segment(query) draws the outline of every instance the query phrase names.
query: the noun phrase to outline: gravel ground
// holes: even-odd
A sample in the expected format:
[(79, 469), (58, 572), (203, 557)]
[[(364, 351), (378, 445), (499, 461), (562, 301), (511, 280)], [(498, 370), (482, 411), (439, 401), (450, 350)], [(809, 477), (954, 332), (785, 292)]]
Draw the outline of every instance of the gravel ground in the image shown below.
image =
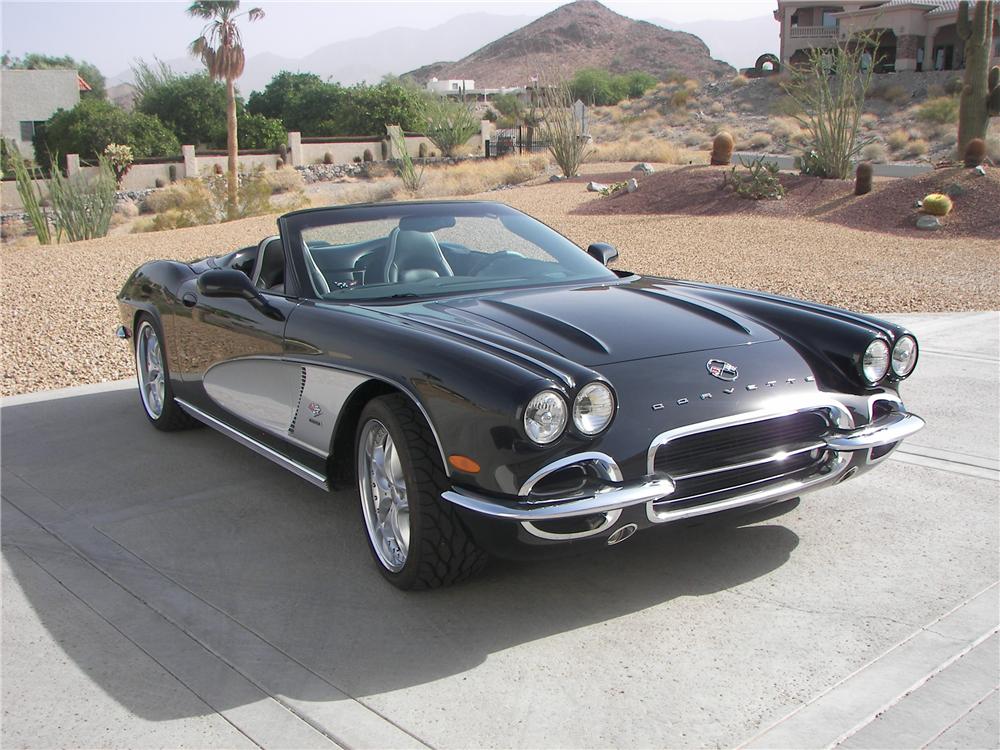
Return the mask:
[[(872, 312), (931, 311), (993, 309), (1000, 297), (1000, 242), (996, 239), (926, 239), (855, 230), (817, 221), (754, 216), (615, 215), (611, 216), (580, 216), (569, 213), (594, 196), (576, 182), (521, 187), (481, 196), (528, 211), (584, 246), (597, 240), (615, 243), (622, 255), (616, 266), (640, 272), (762, 289)], [(186, 259), (220, 253), (252, 243), (275, 231), (275, 216), (167, 232), (117, 236), (58, 246), (3, 247), (0, 251), (0, 290), (4, 298), (0, 314), (0, 359), (4, 365), (0, 394), (7, 395), (129, 377), (133, 373), (129, 348), (112, 336), (118, 323), (115, 296), (130, 272), (142, 262), (159, 258)], [(623, 165), (596, 165), (586, 171), (596, 174), (621, 172)]]

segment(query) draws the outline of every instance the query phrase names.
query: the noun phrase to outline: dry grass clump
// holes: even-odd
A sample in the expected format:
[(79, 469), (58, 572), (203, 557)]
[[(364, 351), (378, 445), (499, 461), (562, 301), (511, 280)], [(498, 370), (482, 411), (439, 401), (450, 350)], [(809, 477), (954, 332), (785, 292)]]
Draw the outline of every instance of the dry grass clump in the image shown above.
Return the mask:
[(304, 181), (300, 172), (292, 168), (286, 167), (273, 171), (264, 173), (264, 178), (271, 190), (272, 195), (286, 193), (304, 189)]
[(739, 89), (744, 87), (748, 85), (750, 81), (747, 77), (741, 74), (737, 74), (730, 79), (730, 85), (735, 88)]
[(910, 93), (904, 86), (897, 84), (887, 84), (876, 86), (868, 93), (868, 98), (877, 99), (893, 104), (900, 105), (909, 101), (911, 97)]
[(694, 153), (663, 140), (648, 137), (633, 142), (619, 141), (595, 145), (588, 161), (593, 162), (624, 162), (628, 161), (664, 163), (669, 164), (687, 164), (694, 160), (700, 162), (704, 160), (704, 155)]
[(906, 148), (906, 155), (910, 157), (917, 157), (925, 155), (928, 151), (929, 147), (927, 141), (920, 139), (915, 139), (910, 141)]
[(760, 131), (754, 133), (750, 138), (749, 143), (752, 149), (756, 149), (765, 148), (771, 145), (772, 141), (772, 137), (770, 133)]
[(428, 169), (425, 174), (426, 184), (420, 194), (434, 197), (468, 195), (484, 192), (501, 186), (521, 184), (543, 174), (549, 165), (548, 155), (535, 154), (530, 156), (510, 156), (499, 159), (477, 159), (465, 161), (458, 164)]
[(904, 129), (900, 128), (890, 133), (886, 138), (886, 142), (891, 150), (895, 151), (899, 151), (906, 147), (910, 140), (910, 134)]
[(887, 161), (888, 157), (887, 151), (881, 143), (874, 142), (865, 146), (861, 151), (861, 156), (864, 161), (878, 163)]
[(709, 106), (708, 111), (712, 114), (721, 114), (725, 109), (724, 105), (720, 102), (716, 101)]

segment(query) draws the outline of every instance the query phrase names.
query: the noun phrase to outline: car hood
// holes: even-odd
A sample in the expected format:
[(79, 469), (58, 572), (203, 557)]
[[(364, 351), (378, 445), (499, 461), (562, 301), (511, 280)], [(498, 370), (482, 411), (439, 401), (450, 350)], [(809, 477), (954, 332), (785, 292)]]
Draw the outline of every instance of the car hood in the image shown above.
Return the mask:
[(393, 311), (413, 320), (433, 318), (433, 324), (467, 335), (482, 331), (494, 339), (499, 335), (515, 346), (518, 341), (534, 347), (540, 346), (576, 363), (590, 367), (667, 355), (758, 343), (779, 338), (773, 331), (735, 312), (698, 299), (693, 291), (666, 282), (639, 279), (615, 284), (521, 290), (429, 302)]

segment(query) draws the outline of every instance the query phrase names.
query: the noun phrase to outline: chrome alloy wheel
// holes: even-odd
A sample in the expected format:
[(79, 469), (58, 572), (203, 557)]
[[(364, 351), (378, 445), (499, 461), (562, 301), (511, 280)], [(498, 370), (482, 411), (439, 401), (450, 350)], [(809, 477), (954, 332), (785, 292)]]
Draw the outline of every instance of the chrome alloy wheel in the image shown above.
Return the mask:
[(368, 533), (375, 551), (383, 565), (392, 572), (400, 572), (406, 563), (410, 538), (410, 517), (405, 478), (399, 453), (387, 428), (378, 419), (371, 419), (364, 426), (360, 436), (358, 454), (358, 477), (361, 502)]
[(141, 396), (144, 407), (151, 418), (158, 419), (163, 411), (166, 385), (161, 346), (155, 330), (150, 322), (145, 321), (141, 324), (136, 341), (136, 366)]

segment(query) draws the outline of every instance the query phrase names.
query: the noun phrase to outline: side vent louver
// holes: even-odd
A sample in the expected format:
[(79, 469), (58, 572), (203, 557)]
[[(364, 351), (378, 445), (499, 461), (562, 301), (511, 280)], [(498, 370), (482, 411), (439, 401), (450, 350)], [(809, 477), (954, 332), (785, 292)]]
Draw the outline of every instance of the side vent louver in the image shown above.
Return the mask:
[(307, 376), (307, 371), (305, 367), (301, 367), (301, 381), (299, 393), (296, 404), (288, 430), (288, 434), (293, 434), (299, 411), (301, 407), (302, 400), (306, 384)]

